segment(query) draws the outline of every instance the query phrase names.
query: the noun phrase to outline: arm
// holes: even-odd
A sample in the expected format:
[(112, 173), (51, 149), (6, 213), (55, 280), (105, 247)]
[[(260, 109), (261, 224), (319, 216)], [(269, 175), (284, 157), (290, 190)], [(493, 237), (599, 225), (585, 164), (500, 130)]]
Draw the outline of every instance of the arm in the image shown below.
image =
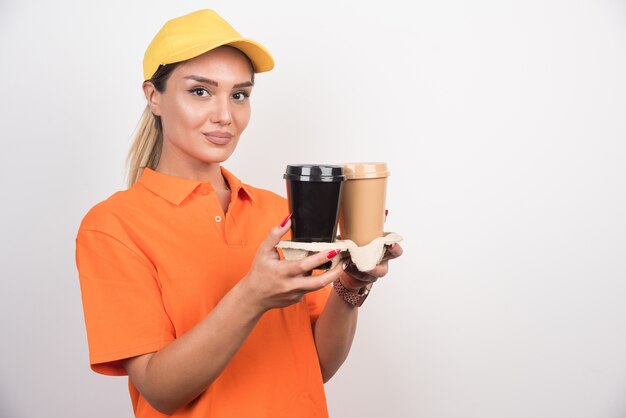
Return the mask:
[(306, 293), (322, 288), (336, 279), (344, 271), (341, 265), (319, 276), (306, 276), (308, 272), (327, 261), (327, 255), (323, 253), (316, 254), (299, 261), (280, 261), (275, 246), (289, 228), (289, 222), (282, 227), (275, 227), (260, 247), (249, 272), (216, 306), (204, 319), (188, 332), (159, 351), (124, 360), (124, 366), (132, 382), (146, 400), (156, 409), (163, 413), (169, 414), (191, 401), (206, 389), (219, 375), (228, 364), (246, 339), (264, 312), (270, 309), (288, 306), (301, 300)]
[(326, 383), (336, 372), (345, 360), (350, 350), (351, 346), (356, 330), (358, 312), (358, 308), (344, 301), (335, 291), (331, 291), (324, 309), (315, 324), (314, 332), (316, 348), (317, 350), (324, 383)]
[(197, 397), (218, 376), (238, 350), (262, 315), (261, 310), (246, 303), (242, 289), (237, 285), (222, 299), (209, 315), (188, 332), (158, 351), (125, 360), (123, 364), (131, 380), (138, 390), (154, 408), (163, 413), (170, 414)]
[[(356, 330), (358, 312), (358, 308), (345, 301), (333, 290), (329, 296), (327, 303), (316, 323), (314, 331), (316, 347), (318, 354), (323, 379), (325, 383), (330, 380), (346, 359), (351, 347)], [(369, 272), (364, 273), (360, 272), (354, 267), (348, 267), (340, 277), (341, 282), (347, 288), (356, 292), (369, 283), (373, 283), (379, 278), (385, 276), (388, 271), (388, 260), (398, 257), (402, 254), (402, 248), (397, 244), (387, 249), (387, 253), (382, 262)]]

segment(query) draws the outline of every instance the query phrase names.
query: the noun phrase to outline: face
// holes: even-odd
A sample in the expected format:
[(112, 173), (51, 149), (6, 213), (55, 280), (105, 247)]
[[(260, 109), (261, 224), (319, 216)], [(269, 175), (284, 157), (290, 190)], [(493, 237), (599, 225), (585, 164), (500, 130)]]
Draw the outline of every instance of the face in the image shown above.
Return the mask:
[(166, 167), (166, 171), (183, 176), (194, 176), (205, 171), (209, 167), (224, 161), (234, 152), (240, 136), (247, 126), (250, 118), (250, 103), (249, 98), (253, 85), (253, 71), (247, 58), (239, 51), (230, 47), (220, 47), (183, 63), (176, 67), (167, 81), (164, 92), (158, 92), (151, 83), (147, 82), (143, 86), (152, 112), (161, 117), (164, 141), (159, 167)]

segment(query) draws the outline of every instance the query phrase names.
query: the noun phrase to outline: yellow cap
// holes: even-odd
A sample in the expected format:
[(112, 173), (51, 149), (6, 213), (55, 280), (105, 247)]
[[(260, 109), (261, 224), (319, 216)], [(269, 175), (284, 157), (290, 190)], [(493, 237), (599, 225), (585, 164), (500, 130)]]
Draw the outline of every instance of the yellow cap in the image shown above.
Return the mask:
[(358, 163), (348, 163), (342, 164), (347, 180), (356, 179), (360, 179), (377, 178), (388, 177), (390, 173), (385, 162), (360, 162)]
[(274, 63), (273, 58), (267, 49), (257, 42), (247, 38), (243, 38), (232, 26), (212, 10), (201, 10), (167, 21), (151, 42), (145, 53), (143, 62), (144, 80), (150, 79), (161, 65), (169, 64), (188, 60), (223, 45), (229, 45), (242, 51), (251, 61), (256, 73), (272, 70)]

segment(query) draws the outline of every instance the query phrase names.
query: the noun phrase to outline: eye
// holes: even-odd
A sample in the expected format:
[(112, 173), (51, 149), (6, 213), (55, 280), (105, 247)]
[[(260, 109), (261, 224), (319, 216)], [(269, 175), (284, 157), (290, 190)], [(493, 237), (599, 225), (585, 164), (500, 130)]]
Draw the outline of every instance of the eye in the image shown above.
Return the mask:
[(209, 92), (204, 88), (197, 87), (199, 88), (194, 88), (189, 90), (190, 93), (196, 96), (200, 97), (204, 97), (209, 96)]
[(249, 93), (248, 93), (244, 91), (240, 91), (233, 94), (232, 96), (235, 101), (239, 101), (241, 102), (246, 100), (250, 96)]

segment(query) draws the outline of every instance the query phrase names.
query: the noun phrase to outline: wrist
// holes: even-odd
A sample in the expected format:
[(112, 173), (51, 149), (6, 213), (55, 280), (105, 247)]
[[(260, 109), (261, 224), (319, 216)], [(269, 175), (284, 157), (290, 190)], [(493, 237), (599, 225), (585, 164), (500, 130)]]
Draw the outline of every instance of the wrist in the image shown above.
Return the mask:
[(362, 291), (363, 288), (367, 287), (368, 283), (355, 279), (348, 273), (344, 271), (338, 280), (340, 281), (342, 286), (347, 290), (354, 293), (358, 293)]
[(229, 293), (235, 303), (239, 306), (246, 307), (246, 316), (258, 319), (267, 311), (272, 308), (267, 307), (260, 298), (256, 297), (258, 294), (249, 284), (248, 276), (246, 276), (233, 287)]
[(363, 303), (369, 294), (370, 290), (372, 286), (372, 283), (367, 283), (364, 287), (356, 288), (352, 290), (344, 286), (341, 279), (343, 275), (332, 283), (334, 289), (338, 296), (342, 298), (345, 302), (355, 307), (360, 307)]

